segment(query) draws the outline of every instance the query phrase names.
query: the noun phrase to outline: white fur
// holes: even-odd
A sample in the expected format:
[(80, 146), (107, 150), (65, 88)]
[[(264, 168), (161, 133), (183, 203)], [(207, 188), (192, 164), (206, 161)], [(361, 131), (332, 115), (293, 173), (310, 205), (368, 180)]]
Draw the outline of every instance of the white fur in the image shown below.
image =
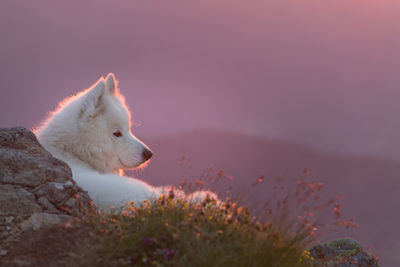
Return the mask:
[[(125, 103), (124, 97), (119, 93), (115, 76), (110, 73), (105, 79), (101, 77), (92, 87), (62, 101), (59, 106), (35, 132), (42, 145), (56, 157), (64, 161), (71, 167), (74, 179), (78, 185), (88, 192), (97, 207), (103, 210), (107, 210), (112, 207), (121, 208), (126, 203), (130, 201), (137, 203), (157, 197), (166, 190), (162, 188), (155, 188), (138, 179), (122, 176), (122, 169), (133, 169), (145, 164), (146, 160), (142, 152), (150, 149), (130, 132), (131, 124), (131, 115)], [(216, 199), (215, 193), (204, 192), (196, 192), (188, 197), (204, 199), (207, 194)], [(120, 133), (119, 137), (113, 134)], [(180, 191), (177, 195), (183, 195)]]

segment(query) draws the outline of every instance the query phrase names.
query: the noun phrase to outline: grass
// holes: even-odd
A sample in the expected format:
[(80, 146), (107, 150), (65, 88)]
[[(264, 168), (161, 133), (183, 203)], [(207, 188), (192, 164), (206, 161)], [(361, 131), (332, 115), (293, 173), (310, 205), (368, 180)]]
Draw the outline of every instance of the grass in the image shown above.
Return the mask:
[(177, 199), (170, 195), (161, 197), (154, 201), (145, 203), (138, 207), (131, 203), (120, 215), (92, 215), (86, 222), (95, 228), (96, 241), (94, 246), (87, 251), (82, 265), (89, 266), (122, 266), (126, 265), (143, 266), (283, 266), (311, 266), (311, 261), (304, 251), (310, 240), (309, 229), (305, 228), (295, 233), (291, 232), (288, 227), (283, 227), (275, 224), (271, 221), (262, 221), (258, 218), (251, 216), (250, 211), (247, 207), (239, 207), (229, 200), (218, 204), (213, 199), (207, 199), (201, 203), (193, 204), (181, 199)]
[[(335, 197), (321, 204), (321, 196), (322, 184), (298, 179), (294, 192), (289, 194), (288, 188), (280, 184), (280, 177), (274, 186), (274, 193), (261, 210), (253, 214), (249, 207), (233, 203), (229, 198), (221, 202), (208, 198), (198, 204), (176, 197), (172, 188), (169, 194), (137, 206), (130, 202), (120, 214), (90, 214), (83, 222), (93, 228), (94, 240), (90, 248), (83, 251), (81, 266), (233, 266), (274, 266), (278, 267), (313, 266), (313, 259), (307, 249), (311, 247), (323, 232), (323, 228), (336, 227), (357, 227), (353, 220), (341, 220), (340, 207)], [(329, 210), (335, 221), (330, 224), (326, 224), (327, 214)], [(317, 213), (321, 213), (326, 222), (317, 217)], [(262, 182), (259, 177), (254, 184)]]

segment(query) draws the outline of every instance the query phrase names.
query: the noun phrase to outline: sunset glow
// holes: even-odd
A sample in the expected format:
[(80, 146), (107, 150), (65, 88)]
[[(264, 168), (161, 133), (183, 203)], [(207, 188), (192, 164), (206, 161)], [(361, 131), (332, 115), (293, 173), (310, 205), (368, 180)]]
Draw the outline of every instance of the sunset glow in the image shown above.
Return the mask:
[[(400, 260), (398, 253), (399, 241), (395, 234), (400, 218), (395, 212), (400, 201), (400, 183), (398, 179), (400, 165), (400, 104), (400, 0), (394, 0), (232, 0), (98, 1), (94, 3), (73, 1), (48, 1), (44, 4), (28, 1), (5, 1), (0, 10), (0, 32), (4, 38), (0, 44), (0, 85), (3, 95), (0, 99), (0, 127), (21, 126), (32, 129), (70, 103), (86, 94), (94, 81), (110, 72), (115, 73), (125, 99), (117, 90), (115, 95), (129, 111), (130, 126), (134, 134), (155, 151), (154, 156), (147, 168), (131, 175), (156, 185), (166, 184), (179, 185), (183, 183), (204, 186), (211, 185), (203, 174), (224, 171), (231, 179), (220, 179), (225, 187), (215, 187), (222, 192), (244, 193), (256, 202), (275, 193), (266, 183), (276, 177), (285, 177), (280, 186), (299, 178), (306, 179), (309, 191), (325, 189), (333, 196), (344, 195), (342, 204), (329, 208), (329, 212), (337, 217), (350, 215), (356, 219), (342, 223), (350, 227), (360, 224), (358, 232), (343, 232), (372, 247), (382, 257), (382, 266), (395, 266)], [(319, 233), (320, 227), (310, 232)], [(312, 170), (305, 175), (304, 169)]]

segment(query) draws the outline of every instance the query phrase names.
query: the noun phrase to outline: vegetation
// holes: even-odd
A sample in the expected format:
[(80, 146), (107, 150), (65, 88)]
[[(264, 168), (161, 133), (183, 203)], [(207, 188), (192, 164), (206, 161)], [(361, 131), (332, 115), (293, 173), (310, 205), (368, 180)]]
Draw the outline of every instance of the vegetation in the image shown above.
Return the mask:
[(191, 204), (180, 199), (164, 196), (153, 202), (146, 202), (139, 207), (130, 204), (121, 215), (99, 216), (92, 217), (90, 222), (95, 224), (98, 235), (98, 245), (89, 250), (86, 260), (86, 265), (106, 266), (121, 265), (166, 266), (308, 266), (307, 260), (302, 261), (302, 254), (308, 243), (308, 234), (306, 230), (294, 234), (271, 223), (262, 223), (255, 217), (251, 217), (249, 209), (238, 206), (228, 200), (219, 205), (213, 200), (209, 199), (197, 204)]
[[(121, 213), (109, 215), (101, 214), (91, 214), (84, 222), (93, 229), (95, 241), (93, 246), (84, 252), (82, 266), (250, 266), (291, 266), (313, 266), (313, 259), (307, 250), (322, 232), (320, 228), (330, 228), (312, 213), (329, 208), (338, 219), (340, 215), (340, 208), (333, 198), (324, 204), (310, 205), (310, 201), (319, 199), (319, 194), (322, 188), (320, 183), (298, 181), (296, 189), (292, 196), (287, 194), (279, 196), (286, 187), (275, 185), (274, 200), (268, 201), (259, 215), (253, 215), (249, 207), (235, 204), (228, 198), (223, 203), (209, 197), (201, 202), (196, 203), (176, 197), (173, 188), (168, 195), (163, 195), (158, 199), (137, 206), (130, 202)], [(353, 221), (336, 220), (332, 225), (356, 226)], [(296, 210), (301, 212), (293, 213), (293, 205), (297, 206)], [(254, 184), (261, 183), (260, 177)]]

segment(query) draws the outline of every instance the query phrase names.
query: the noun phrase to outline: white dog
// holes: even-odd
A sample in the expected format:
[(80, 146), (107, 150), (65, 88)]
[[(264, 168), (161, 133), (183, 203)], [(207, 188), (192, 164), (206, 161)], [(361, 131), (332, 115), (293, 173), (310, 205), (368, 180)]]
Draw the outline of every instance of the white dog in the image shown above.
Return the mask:
[[(122, 169), (133, 169), (143, 165), (152, 157), (152, 151), (131, 133), (131, 115), (125, 103), (124, 97), (120, 94), (115, 77), (111, 72), (105, 79), (101, 77), (92, 87), (62, 101), (59, 106), (35, 132), (42, 145), (56, 157), (64, 161), (71, 167), (74, 179), (78, 185), (88, 192), (97, 207), (106, 211), (111, 207), (120, 208), (129, 201), (139, 203), (145, 200), (151, 200), (158, 196), (167, 189), (153, 187), (137, 179), (122, 176)], [(203, 199), (207, 196), (217, 199), (216, 194), (206, 191), (198, 191), (189, 196), (190, 198)], [(178, 195), (184, 196), (183, 192), (177, 191)]]

